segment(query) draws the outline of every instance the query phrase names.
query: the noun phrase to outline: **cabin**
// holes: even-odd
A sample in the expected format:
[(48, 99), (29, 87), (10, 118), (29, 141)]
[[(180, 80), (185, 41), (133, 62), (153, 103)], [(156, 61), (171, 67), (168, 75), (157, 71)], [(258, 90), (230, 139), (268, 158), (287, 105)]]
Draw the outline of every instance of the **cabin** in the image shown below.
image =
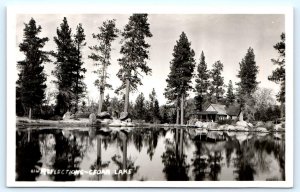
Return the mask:
[(237, 119), (240, 113), (240, 105), (237, 104), (233, 104), (227, 107), (226, 105), (218, 104), (209, 104), (206, 108), (205, 110), (196, 112), (193, 114), (201, 121), (216, 121), (228, 119)]

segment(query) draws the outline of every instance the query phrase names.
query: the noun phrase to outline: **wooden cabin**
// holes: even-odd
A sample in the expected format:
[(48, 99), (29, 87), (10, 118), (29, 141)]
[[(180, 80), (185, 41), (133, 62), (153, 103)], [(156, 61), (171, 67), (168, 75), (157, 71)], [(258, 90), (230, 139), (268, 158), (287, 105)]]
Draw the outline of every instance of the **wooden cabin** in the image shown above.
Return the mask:
[(239, 116), (240, 112), (240, 105), (236, 104), (237, 105), (231, 105), (227, 107), (225, 106), (227, 105), (217, 104), (209, 104), (206, 108), (206, 109), (202, 111), (196, 112), (193, 114), (201, 121), (216, 121), (228, 119), (235, 119)]

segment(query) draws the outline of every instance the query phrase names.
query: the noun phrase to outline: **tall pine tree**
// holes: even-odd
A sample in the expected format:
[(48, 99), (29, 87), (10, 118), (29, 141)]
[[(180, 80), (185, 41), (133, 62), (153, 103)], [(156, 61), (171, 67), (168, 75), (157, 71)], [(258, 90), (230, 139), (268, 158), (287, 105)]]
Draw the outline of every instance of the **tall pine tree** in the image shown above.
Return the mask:
[(141, 93), (137, 96), (134, 108), (135, 113), (135, 117), (140, 120), (145, 120), (146, 110), (147, 112), (145, 104), (145, 98), (143, 93)]
[(75, 52), (76, 52), (74, 44), (72, 38), (71, 29), (68, 24), (66, 17), (64, 17), (63, 21), (60, 25), (60, 28), (57, 28), (57, 37), (54, 37), (54, 40), (57, 46), (57, 51), (54, 55), (56, 59), (55, 65), (56, 63), (55, 70), (51, 72), (53, 73), (58, 80), (54, 81), (57, 85), (59, 91), (57, 97), (56, 106), (55, 110), (56, 114), (63, 115), (66, 111), (70, 111), (72, 106), (72, 102), (74, 95), (72, 88), (75, 81), (75, 77), (76, 71), (74, 70), (76, 62)]
[(84, 73), (86, 72), (86, 69), (81, 66), (83, 65), (82, 58), (82, 48), (86, 45), (85, 41), (85, 37), (84, 30), (82, 27), (82, 24), (79, 24), (76, 29), (76, 33), (74, 37), (74, 43), (76, 51), (76, 62), (74, 67), (75, 67), (76, 74), (75, 75), (75, 84), (73, 87), (73, 91), (75, 95), (75, 112), (79, 111), (78, 110), (78, 107), (79, 101), (84, 95), (86, 88), (86, 86), (83, 81), (84, 77)]
[(129, 94), (130, 90), (136, 89), (138, 85), (142, 85), (141, 78), (141, 73), (145, 73), (147, 75), (151, 73), (151, 67), (147, 66), (146, 59), (149, 59), (149, 49), (150, 45), (144, 40), (148, 37), (152, 37), (152, 33), (150, 31), (150, 25), (148, 22), (148, 14), (134, 14), (129, 17), (129, 22), (124, 28), (122, 35), (123, 39), (122, 40), (123, 44), (121, 47), (120, 53), (124, 56), (118, 60), (121, 67), (117, 75), (122, 82), (122, 85), (116, 90), (117, 92), (125, 88), (125, 97), (124, 112), (127, 113), (129, 104)]
[(281, 104), (281, 116), (283, 116), (283, 109), (285, 102), (285, 33), (282, 33), (281, 36), (281, 41), (277, 43), (274, 45), (274, 49), (278, 52), (279, 55), (277, 59), (271, 59), (271, 60), (276, 67), (277, 65), (277, 68), (271, 72), (273, 73), (267, 78), (270, 80), (276, 83), (280, 84), (280, 90), (278, 94), (277, 95), (277, 99)]
[(42, 29), (41, 26), (36, 26), (36, 22), (32, 17), (27, 25), (25, 22), (24, 34), (23, 37), (23, 42), (19, 44), (19, 50), (24, 53), (25, 59), (17, 63), (18, 67), (20, 71), (16, 89), (17, 95), (17, 103), (19, 102), (23, 108), (24, 112), (31, 118), (33, 109), (40, 110), (45, 98), (45, 92), (46, 86), (45, 82), (46, 80), (46, 76), (44, 72), (44, 63), (50, 61), (48, 57), (49, 53), (42, 50), (45, 44), (49, 39), (46, 37), (40, 38), (38, 36)]
[(230, 79), (228, 86), (226, 97), (226, 104), (229, 105), (233, 103), (234, 103), (235, 99), (235, 96), (233, 92), (233, 85), (231, 80)]
[(112, 51), (111, 45), (114, 40), (118, 37), (118, 32), (120, 31), (116, 28), (115, 21), (116, 20), (110, 20), (103, 22), (103, 23), (101, 27), (99, 27), (99, 33), (97, 34), (93, 34), (93, 38), (97, 40), (99, 44), (88, 48), (95, 52), (88, 56), (95, 62), (94, 65), (98, 68), (94, 71), (98, 76), (99, 80), (98, 78), (95, 82), (95, 84), (99, 89), (100, 93), (98, 110), (98, 114), (100, 114), (102, 110), (102, 107), (104, 98), (104, 94), (105, 88), (111, 88), (111, 85), (107, 83), (108, 76), (107, 69), (110, 64), (112, 63), (110, 62), (111, 56), (111, 49)]
[(213, 67), (210, 73), (210, 75), (212, 79), (210, 89), (210, 95), (213, 97), (212, 102), (220, 102), (223, 97), (224, 92), (225, 92), (223, 88), (224, 84), (224, 78), (222, 75), (223, 68), (223, 64), (219, 61), (218, 61), (213, 64)]
[(197, 69), (196, 80), (195, 79), (196, 84), (195, 88), (197, 93), (195, 100), (197, 110), (202, 111), (203, 109), (203, 105), (207, 99), (208, 89), (210, 85), (209, 77), (209, 72), (207, 69), (207, 64), (205, 61), (205, 57), (203, 51), (201, 53), (200, 62), (198, 65)]
[(78, 25), (76, 33), (73, 40), (71, 28), (69, 26), (66, 17), (64, 17), (63, 21), (60, 25), (60, 28), (57, 28), (57, 36), (53, 38), (57, 47), (57, 51), (54, 55), (56, 59), (55, 65), (56, 64), (55, 68), (52, 72), (56, 79), (55, 84), (56, 82), (58, 88), (58, 92), (55, 111), (59, 115), (63, 115), (67, 111), (78, 110), (78, 106), (79, 98), (82, 97), (85, 90), (85, 86), (83, 80), (84, 77), (82, 73), (86, 71), (82, 66), (82, 62), (81, 49), (85, 44), (84, 42), (85, 38), (84, 31), (81, 25)]
[(159, 103), (157, 99), (155, 90), (154, 87), (152, 91), (149, 95), (150, 102), (149, 103), (149, 110), (151, 118), (151, 121), (154, 122), (155, 122), (160, 119), (159, 108)]
[(238, 87), (238, 98), (241, 105), (241, 109), (240, 120), (243, 120), (243, 113), (246, 108), (245, 105), (246, 101), (251, 102), (252, 98), (253, 98), (252, 94), (254, 93), (259, 83), (258, 81), (257, 83), (258, 66), (256, 65), (255, 56), (253, 48), (249, 47), (245, 56), (239, 64), (240, 66), (237, 77), (240, 78), (240, 82), (237, 83)]
[[(167, 81), (167, 87), (165, 90), (165, 95), (168, 99), (176, 102), (178, 107), (179, 100), (180, 98), (181, 118), (181, 123), (183, 126), (184, 120), (184, 112), (183, 110), (184, 106), (185, 98), (188, 94), (188, 91), (192, 89), (191, 83), (191, 79), (192, 79), (195, 66), (194, 53), (193, 49), (191, 49), (191, 44), (188, 40), (186, 33), (182, 32), (179, 39), (174, 47), (173, 52), (173, 58), (171, 62), (170, 70), (171, 70), (166, 81)], [(177, 120), (179, 115), (178, 110), (177, 111)]]

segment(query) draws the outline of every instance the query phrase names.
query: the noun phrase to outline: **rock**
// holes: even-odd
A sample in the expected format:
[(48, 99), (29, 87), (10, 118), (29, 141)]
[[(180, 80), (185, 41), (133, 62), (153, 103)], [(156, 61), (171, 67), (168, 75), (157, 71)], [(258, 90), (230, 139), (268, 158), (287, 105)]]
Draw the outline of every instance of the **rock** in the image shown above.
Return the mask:
[(274, 127), (274, 123), (272, 121), (268, 121), (265, 123), (265, 127), (268, 129), (272, 129)]
[(261, 121), (259, 121), (256, 123), (256, 127), (263, 127), (264, 125), (265, 124)]
[(206, 128), (216, 130), (218, 126), (218, 124), (214, 122), (208, 122), (208, 127)]
[(229, 125), (228, 127), (227, 125), (227, 131), (235, 131), (236, 130), (234, 126), (233, 125)]
[(267, 133), (269, 131), (264, 127), (258, 127), (257, 126), (256, 131), (264, 133)]
[(123, 121), (127, 119), (129, 115), (128, 112), (122, 112), (120, 116), (120, 120)]
[(110, 119), (102, 119), (101, 122), (103, 124), (109, 124), (113, 121)]
[(124, 121), (126, 122), (132, 122), (131, 118), (129, 118)]
[(63, 120), (69, 120), (71, 118), (71, 114), (68, 110), (63, 116)]
[(111, 119), (111, 115), (106, 111), (102, 112), (98, 115), (97, 116), (98, 119)]
[(202, 122), (202, 128), (208, 128), (209, 124), (209, 122)]
[(89, 122), (90, 124), (94, 124), (96, 121), (96, 115), (93, 113), (92, 112), (89, 116)]
[(246, 127), (242, 126), (237, 126), (235, 127), (236, 131), (242, 131), (246, 132), (250, 130)]
[(247, 127), (253, 128), (254, 127), (252, 123), (251, 125), (250, 121), (247, 125), (249, 126)]
[(203, 123), (201, 121), (197, 121), (195, 124), (196, 127), (200, 127), (199, 128), (203, 126)]
[(247, 125), (248, 125), (246, 121), (237, 121), (236, 124), (236, 126), (247, 127)]

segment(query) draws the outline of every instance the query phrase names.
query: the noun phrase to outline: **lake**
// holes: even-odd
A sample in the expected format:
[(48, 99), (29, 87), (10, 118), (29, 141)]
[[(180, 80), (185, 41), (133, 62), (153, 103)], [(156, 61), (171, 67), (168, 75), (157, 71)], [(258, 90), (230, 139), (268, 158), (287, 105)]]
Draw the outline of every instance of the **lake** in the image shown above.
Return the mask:
[(50, 181), (101, 180), (114, 180), (163, 181), (167, 180), (172, 181), (176, 180), (181, 181), (220, 181), (251, 180), (264, 181), (285, 180), (285, 133), (218, 132), (222, 139), (215, 141), (199, 135), (193, 128), (133, 128), (122, 130), (118, 128), (104, 129), (100, 130), (92, 127), (64, 128), (30, 127), (28, 128), (18, 128), (16, 134), (16, 181)]

